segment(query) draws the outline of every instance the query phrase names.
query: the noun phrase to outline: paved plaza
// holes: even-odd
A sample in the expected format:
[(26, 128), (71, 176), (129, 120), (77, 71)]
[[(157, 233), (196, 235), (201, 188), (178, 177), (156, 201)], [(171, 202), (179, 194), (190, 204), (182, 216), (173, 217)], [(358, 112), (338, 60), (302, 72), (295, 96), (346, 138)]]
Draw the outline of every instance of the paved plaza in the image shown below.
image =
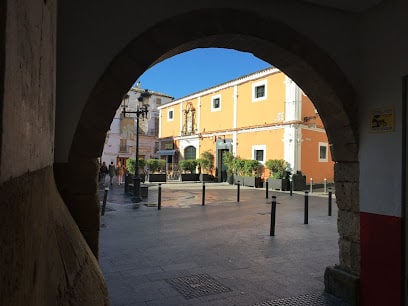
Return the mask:
[[(169, 183), (161, 185), (161, 211), (157, 208), (158, 184), (149, 185), (148, 197), (135, 207), (130, 196), (124, 194), (124, 186), (111, 185), (108, 194), (105, 214), (101, 218), (100, 241), (100, 264), (107, 283), (112, 306), (161, 305), (347, 305), (324, 292), (323, 274), (326, 267), (338, 263), (337, 206), (333, 198), (332, 216), (328, 216), (328, 194), (315, 192), (309, 195), (308, 224), (304, 224), (304, 195), (301, 191), (290, 196), (288, 192), (270, 191), (267, 200), (265, 189), (240, 187), (240, 201), (237, 203), (237, 187), (223, 183), (206, 183), (205, 188), (205, 206), (202, 205), (203, 188), (201, 183)], [(270, 236), (271, 212), (271, 198), (273, 194), (277, 198), (275, 236)], [(104, 191), (101, 186), (100, 193), (102, 201)]]

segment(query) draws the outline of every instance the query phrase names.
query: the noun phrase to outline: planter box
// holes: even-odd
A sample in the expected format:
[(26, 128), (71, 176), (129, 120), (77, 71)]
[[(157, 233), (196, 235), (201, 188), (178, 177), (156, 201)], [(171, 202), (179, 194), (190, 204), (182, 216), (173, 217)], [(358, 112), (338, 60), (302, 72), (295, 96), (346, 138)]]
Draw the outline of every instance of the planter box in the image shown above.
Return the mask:
[(242, 176), (234, 175), (233, 182), (235, 185), (238, 184), (238, 181), (240, 185), (244, 185), (244, 177)]
[(261, 178), (260, 177), (246, 176), (242, 176), (234, 175), (233, 182), (235, 185), (238, 184), (238, 180), (239, 181), (239, 185), (244, 186), (260, 188), (264, 187), (263, 186), (263, 182)]
[(148, 186), (143, 184), (142, 184), (140, 188), (141, 192), (141, 197), (144, 198), (148, 198)]
[(149, 174), (149, 182), (166, 182), (166, 174)]
[(199, 181), (199, 174), (193, 173), (189, 174), (181, 174), (181, 181)]
[(306, 176), (304, 175), (298, 174), (294, 174), (293, 176), (292, 174), (292, 178), (293, 190), (296, 191), (302, 191), (306, 190)]
[(234, 182), (234, 176), (228, 176), (227, 179), (228, 184), (232, 185)]
[(259, 177), (244, 176), (243, 179), (243, 184), (244, 186), (253, 187), (259, 188), (262, 187), (262, 179)]
[(209, 174), (205, 174), (201, 173), (199, 176), (199, 180), (202, 182), (206, 182), (213, 181), (213, 176)]
[[(132, 174), (126, 173), (124, 177), (125, 180), (124, 189), (125, 192), (133, 192), (133, 178), (134, 176)], [(140, 179), (140, 182), (143, 183), (145, 182), (145, 174), (141, 174), (139, 175)]]
[(268, 184), (270, 189), (275, 190), (289, 191), (290, 185), (290, 181), (287, 179), (280, 179), (268, 178)]

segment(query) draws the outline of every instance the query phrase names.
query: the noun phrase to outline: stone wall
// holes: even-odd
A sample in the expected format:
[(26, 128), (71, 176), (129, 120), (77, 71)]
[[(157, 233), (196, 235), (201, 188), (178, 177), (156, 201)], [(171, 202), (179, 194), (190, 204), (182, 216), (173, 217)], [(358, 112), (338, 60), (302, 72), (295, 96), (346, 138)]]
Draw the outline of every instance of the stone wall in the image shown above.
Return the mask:
[(93, 255), (57, 191), (54, 181), (52, 167), (47, 168), (24, 175), (0, 185), (0, 243), (1, 247), (0, 268), (0, 305), (36, 305), (40, 306), (49, 305), (108, 305), (107, 291), (104, 280), (96, 259)]
[[(53, 174), (55, 110), (55, 81), (56, 23), (57, 9), (55, 0), (0, 0), (0, 38), (4, 38), (0, 44), (0, 81), (5, 86), (0, 89), (0, 142), (0, 272), (0, 305), (92, 305), (97, 306), (109, 304), (106, 286), (96, 259), (77, 226), (57, 190)], [(92, 220), (98, 220), (97, 216), (93, 216)]]
[(352, 305), (359, 305), (360, 259), (360, 218), (359, 195), (359, 162), (340, 162), (335, 164), (334, 173), (335, 171), (335, 180), (336, 200), (338, 207), (339, 255), (339, 264), (334, 267), (328, 267), (325, 272), (325, 289), (329, 292), (344, 299)]

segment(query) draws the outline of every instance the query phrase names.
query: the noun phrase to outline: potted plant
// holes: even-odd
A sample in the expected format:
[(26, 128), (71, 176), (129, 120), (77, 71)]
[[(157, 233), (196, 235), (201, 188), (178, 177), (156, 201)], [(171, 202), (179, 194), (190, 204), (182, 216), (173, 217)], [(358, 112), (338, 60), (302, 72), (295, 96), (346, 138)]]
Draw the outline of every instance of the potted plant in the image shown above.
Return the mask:
[[(126, 161), (126, 165), (127, 173), (125, 176), (125, 185), (126, 183), (126, 179), (128, 176), (128, 180), (131, 173), (133, 176), (135, 173), (136, 162), (136, 158), (128, 158)], [(139, 170), (138, 172), (142, 182), (146, 181), (145, 180), (145, 177), (143, 169), (146, 164), (146, 162), (143, 158), (139, 158), (139, 163), (138, 161), (139, 166)]]
[(159, 159), (149, 159), (145, 162), (149, 170), (149, 181), (152, 182), (166, 182), (166, 174), (164, 173), (159, 173), (159, 169), (160, 171), (165, 168), (165, 160)]
[(238, 184), (243, 185), (244, 183), (244, 176), (245, 160), (238, 157), (234, 159), (234, 167), (235, 171), (234, 178), (234, 184)]
[(246, 159), (245, 161), (244, 159), (244, 184), (245, 186), (256, 187), (261, 187), (262, 185), (260, 174), (262, 167), (261, 163), (259, 161), (250, 159)]
[(268, 183), (270, 188), (275, 189), (285, 190), (289, 190), (290, 183), (289, 182), (289, 174), (287, 170), (289, 167), (289, 163), (282, 159), (269, 159), (271, 160), (267, 160), (265, 164), (270, 173), (270, 177), (268, 179)]
[(197, 160), (193, 159), (187, 159), (185, 160), (181, 160), (179, 164), (180, 164), (180, 168), (185, 172), (189, 172), (187, 173), (182, 173), (181, 176), (181, 180), (184, 181), (196, 181), (200, 178), (199, 177), (197, 173), (195, 173), (195, 171), (197, 164)]
[(202, 173), (200, 173), (200, 181), (211, 181), (213, 165), (214, 161), (214, 154), (210, 151), (209, 150), (202, 153), (201, 153), (200, 157), (197, 161), (199, 166), (200, 166)]
[(235, 158), (232, 152), (224, 152), (223, 155), (223, 162), (227, 168), (226, 173), (227, 171), (227, 181), (229, 184), (233, 184), (234, 178), (234, 173), (235, 169), (234, 168), (234, 164)]

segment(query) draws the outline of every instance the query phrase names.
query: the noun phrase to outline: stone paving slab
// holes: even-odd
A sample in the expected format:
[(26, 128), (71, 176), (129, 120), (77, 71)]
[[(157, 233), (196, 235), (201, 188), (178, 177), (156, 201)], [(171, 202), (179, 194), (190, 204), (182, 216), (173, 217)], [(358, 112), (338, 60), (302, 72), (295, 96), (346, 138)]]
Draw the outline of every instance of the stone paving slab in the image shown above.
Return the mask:
[[(291, 196), (283, 192), (269, 192), (269, 198), (265, 199), (265, 189), (241, 188), (240, 203), (236, 203), (236, 187), (223, 184), (206, 184), (206, 206), (201, 206), (202, 184), (178, 184), (162, 184), (162, 210), (143, 205), (157, 201), (158, 184), (149, 186), (149, 197), (135, 208), (123, 190), (123, 186), (112, 186), (109, 192), (105, 215), (101, 217), (100, 244), (100, 264), (107, 283), (112, 306), (157, 305), (283, 305), (277, 301), (294, 301), (298, 297), (324, 293), (323, 275), (325, 267), (338, 263), (337, 207), (333, 199), (333, 216), (327, 216), (327, 195), (309, 196), (309, 224), (304, 225), (304, 197), (300, 192)], [(186, 298), (168, 280), (190, 278), (195, 275), (205, 275), (221, 286), (231, 290), (223, 292), (211, 292), (207, 295)], [(269, 237), (272, 194), (277, 196), (275, 237)], [(327, 298), (322, 305), (340, 305)], [(190, 286), (198, 288), (204, 284), (197, 283)]]

